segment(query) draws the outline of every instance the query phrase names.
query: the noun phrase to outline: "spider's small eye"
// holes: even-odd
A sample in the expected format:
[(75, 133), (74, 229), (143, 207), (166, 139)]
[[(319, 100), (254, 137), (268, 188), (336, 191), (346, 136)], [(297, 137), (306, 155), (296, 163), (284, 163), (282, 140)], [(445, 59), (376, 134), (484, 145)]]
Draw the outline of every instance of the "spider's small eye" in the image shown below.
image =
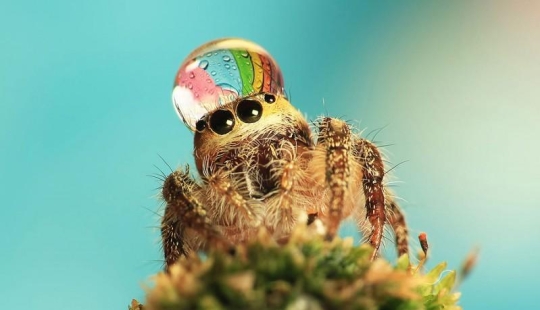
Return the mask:
[(228, 110), (217, 110), (210, 116), (209, 123), (211, 129), (218, 134), (223, 135), (228, 133), (234, 128), (235, 120), (232, 112)]
[(205, 121), (202, 119), (200, 119), (200, 120), (196, 122), (196, 129), (198, 132), (202, 132), (207, 126), (206, 121)]
[(261, 118), (262, 114), (262, 105), (258, 101), (249, 99), (245, 99), (240, 101), (236, 109), (237, 115), (240, 120), (246, 123), (252, 123), (256, 122)]
[(275, 96), (275, 95), (267, 93), (267, 94), (264, 95), (264, 98), (265, 102), (270, 103), (274, 103), (276, 99)]

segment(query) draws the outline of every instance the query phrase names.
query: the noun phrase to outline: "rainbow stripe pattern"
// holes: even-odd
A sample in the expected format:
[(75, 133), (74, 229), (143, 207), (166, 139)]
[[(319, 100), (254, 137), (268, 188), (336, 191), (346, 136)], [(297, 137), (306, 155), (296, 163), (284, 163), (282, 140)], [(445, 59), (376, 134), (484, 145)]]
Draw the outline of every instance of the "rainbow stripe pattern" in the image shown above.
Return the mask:
[(240, 98), (266, 92), (275, 94), (284, 95), (283, 88), (284, 84), (281, 70), (270, 54), (257, 44), (243, 39), (228, 38), (212, 41), (198, 48), (190, 54), (181, 66), (175, 78), (172, 98), (175, 109), (178, 115), (189, 128), (194, 132), (196, 122), (208, 113)]

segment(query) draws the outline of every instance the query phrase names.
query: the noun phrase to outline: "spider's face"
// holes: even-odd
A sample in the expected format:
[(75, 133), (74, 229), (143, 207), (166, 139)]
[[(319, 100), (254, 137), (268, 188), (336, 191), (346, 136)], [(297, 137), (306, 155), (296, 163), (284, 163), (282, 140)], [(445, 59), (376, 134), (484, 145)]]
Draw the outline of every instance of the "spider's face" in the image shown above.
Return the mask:
[(264, 192), (268, 192), (274, 188), (271, 173), (270, 161), (284, 159), (288, 154), (282, 154), (277, 151), (287, 144), (298, 154), (308, 149), (312, 145), (309, 126), (298, 110), (292, 106), (284, 96), (264, 93), (239, 99), (208, 114), (196, 122), (195, 144), (195, 158), (197, 167), (201, 175), (205, 175), (205, 169), (213, 170), (223, 168), (233, 171), (240, 167), (247, 167), (255, 174), (257, 179), (265, 179), (256, 185)]
[(294, 131), (302, 130), (309, 131), (307, 124), (302, 116), (288, 101), (285, 97), (268, 93), (264, 93), (239, 99), (206, 115), (196, 123), (195, 146), (197, 153), (204, 153), (230, 145), (240, 147), (244, 144), (250, 144), (255, 140), (267, 141), (276, 138), (284, 139), (286, 134), (292, 135)]

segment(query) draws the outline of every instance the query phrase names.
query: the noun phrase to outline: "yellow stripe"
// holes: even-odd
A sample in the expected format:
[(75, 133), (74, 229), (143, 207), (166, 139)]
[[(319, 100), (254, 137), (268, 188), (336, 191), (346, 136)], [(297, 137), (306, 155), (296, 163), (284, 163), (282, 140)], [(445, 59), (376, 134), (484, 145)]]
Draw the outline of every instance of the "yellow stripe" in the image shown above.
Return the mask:
[(259, 56), (256, 52), (251, 52), (250, 54), (253, 65), (254, 74), (253, 85), (253, 89), (256, 93), (261, 91), (262, 90), (264, 75), (263, 73), (262, 62)]

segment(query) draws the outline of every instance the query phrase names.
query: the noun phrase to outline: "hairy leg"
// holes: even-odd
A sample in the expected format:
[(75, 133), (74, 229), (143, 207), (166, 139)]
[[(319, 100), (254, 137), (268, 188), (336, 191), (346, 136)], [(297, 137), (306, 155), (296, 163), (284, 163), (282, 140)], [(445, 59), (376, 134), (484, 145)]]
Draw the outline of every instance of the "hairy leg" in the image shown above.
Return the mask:
[(319, 122), (319, 133), (317, 143), (319, 145), (324, 145), (326, 153), (325, 156), (325, 180), (330, 193), (330, 202), (328, 208), (328, 212), (326, 225), (327, 231), (327, 239), (332, 239), (337, 233), (341, 221), (343, 217), (343, 209), (349, 198), (349, 186), (351, 171), (350, 172), (351, 138), (350, 127), (343, 121), (336, 119), (325, 117)]
[(396, 245), (398, 256), (409, 253), (408, 235), (408, 231), (407, 227), (403, 213), (397, 203), (386, 194), (386, 199), (387, 215), (388, 221), (392, 228), (394, 232)]
[(176, 262), (180, 256), (189, 254), (190, 249), (190, 240), (186, 240), (186, 230), (190, 229), (196, 231), (204, 240), (220, 240), (220, 234), (207, 216), (206, 210), (195, 197), (195, 191), (200, 190), (200, 186), (193, 181), (189, 175), (189, 170), (187, 167), (185, 172), (178, 170), (170, 174), (165, 180), (162, 190), (162, 194), (166, 204), (164, 215), (162, 219), (161, 228), (162, 243), (166, 265), (166, 269)]
[[(365, 199), (365, 216), (367, 220), (367, 228), (364, 218), (358, 219), (359, 229), (367, 233), (367, 240), (375, 250), (372, 259), (376, 257), (382, 242), (385, 224), (389, 224), (395, 232), (397, 249), (399, 256), (408, 252), (408, 232), (404, 217), (399, 207), (385, 190), (383, 182), (385, 171), (382, 157), (377, 147), (369, 141), (359, 138), (352, 134), (347, 123), (341, 120), (330, 118), (323, 118), (319, 124), (318, 145), (325, 145), (325, 180), (330, 192), (329, 210), (326, 223), (327, 227), (327, 238), (332, 239), (338, 231), (340, 221), (349, 214), (348, 202), (356, 188), (350, 188), (356, 186), (355, 181), (360, 182)], [(356, 179), (356, 174), (361, 175), (361, 181)], [(362, 211), (356, 214), (364, 214)]]
[(368, 238), (369, 242), (375, 250), (373, 254), (372, 259), (376, 257), (382, 241), (384, 224), (386, 224), (385, 199), (383, 182), (384, 172), (384, 165), (380, 153), (375, 145), (366, 140), (359, 139), (354, 143), (355, 153), (355, 157), (360, 163), (362, 167), (362, 171), (363, 179), (362, 178), (363, 189), (366, 201), (366, 217), (371, 225), (371, 229)]

